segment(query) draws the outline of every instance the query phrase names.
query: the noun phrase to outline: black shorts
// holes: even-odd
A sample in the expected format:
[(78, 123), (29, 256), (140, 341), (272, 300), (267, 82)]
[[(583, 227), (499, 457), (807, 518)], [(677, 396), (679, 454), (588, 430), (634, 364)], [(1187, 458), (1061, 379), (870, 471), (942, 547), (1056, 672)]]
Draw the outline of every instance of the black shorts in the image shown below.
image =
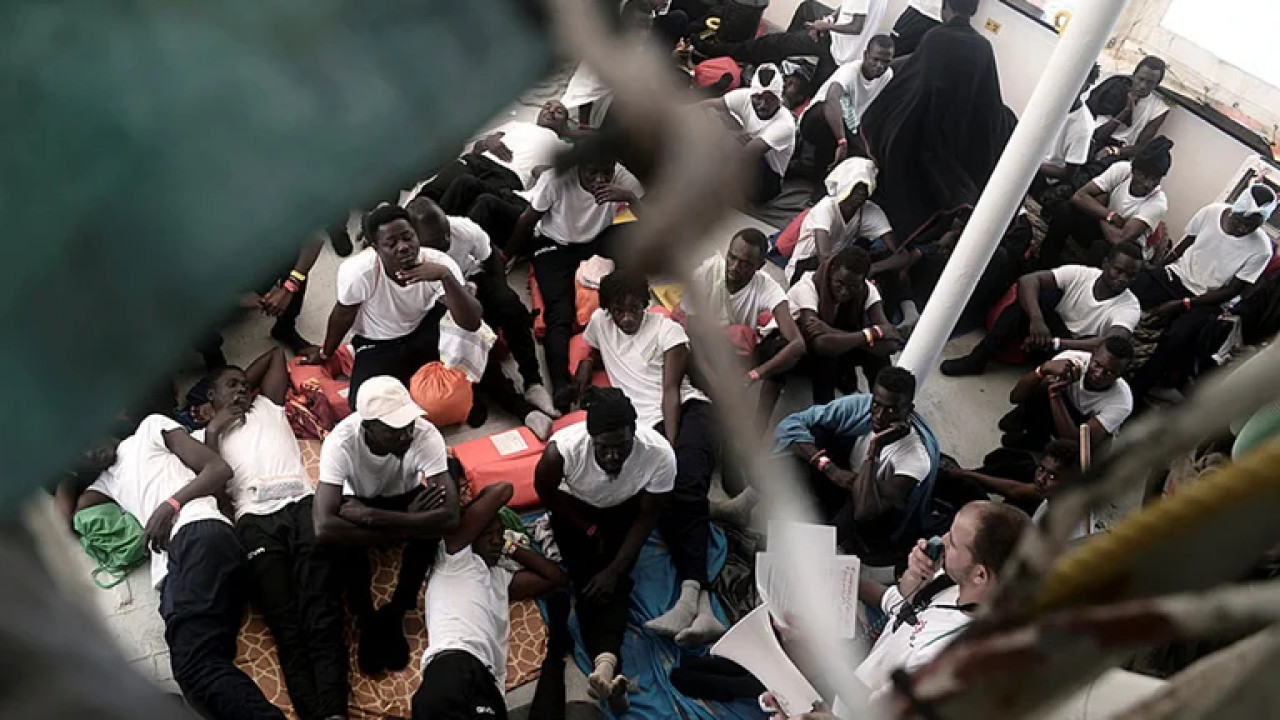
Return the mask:
[(462, 650), (446, 650), (433, 658), (423, 670), (421, 685), (412, 698), (412, 720), (506, 720), (507, 714), (504, 694), (498, 687), (494, 676), (482, 662), (470, 653)]

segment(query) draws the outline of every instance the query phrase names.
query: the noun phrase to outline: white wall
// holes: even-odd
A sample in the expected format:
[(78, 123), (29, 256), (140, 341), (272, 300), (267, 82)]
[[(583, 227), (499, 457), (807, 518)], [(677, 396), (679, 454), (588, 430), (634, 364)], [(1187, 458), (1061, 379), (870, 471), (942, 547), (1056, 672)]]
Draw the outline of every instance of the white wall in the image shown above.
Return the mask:
[[(1161, 132), (1175, 142), (1172, 170), (1163, 185), (1171, 205), (1165, 222), (1174, 237), (1180, 237), (1188, 220), (1204, 205), (1214, 200), (1244, 160), (1252, 154), (1247, 147), (1181, 107), (1174, 107)], [(1057, 41), (1055, 33), (997, 0), (982, 0), (974, 24), (992, 43), (996, 55), (1004, 100), (1017, 114), (1022, 112)], [(765, 20), (777, 26), (785, 27), (800, 0), (773, 0), (765, 12)], [(907, 4), (907, 0), (890, 0), (881, 31), (888, 31)], [(989, 33), (984, 27), (988, 18), (1001, 24), (998, 34)], [(835, 5), (837, 0), (827, 0), (826, 5)]]

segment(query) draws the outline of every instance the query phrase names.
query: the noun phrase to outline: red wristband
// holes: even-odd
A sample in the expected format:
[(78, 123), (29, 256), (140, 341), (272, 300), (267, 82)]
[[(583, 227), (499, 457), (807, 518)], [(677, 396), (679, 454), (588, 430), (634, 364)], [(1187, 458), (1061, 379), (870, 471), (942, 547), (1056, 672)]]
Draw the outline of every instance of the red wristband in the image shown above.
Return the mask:
[(594, 523), (586, 529), (586, 535), (589, 537), (594, 537), (598, 530), (598, 526)]
[(294, 279), (291, 277), (284, 281), (283, 288), (289, 292), (295, 294), (299, 291), (300, 287)]
[(1192, 302), (1191, 298), (1183, 298), (1182, 303), (1185, 309), (1189, 311), (1192, 307)]
[(1041, 366), (1037, 366), (1034, 371), (1037, 377), (1042, 380), (1045, 378), (1043, 371)]
[(817, 466), (817, 470), (821, 472), (825, 472), (825, 468), (832, 462), (828, 457), (824, 456), (819, 459)]
[(813, 454), (810, 459), (809, 464), (816, 466), (820, 463), (820, 460), (824, 458), (826, 454), (826, 450), (819, 450)]
[(175, 513), (181, 511), (182, 505), (176, 498), (170, 497), (165, 501), (174, 509)]
[(837, 145), (840, 146), (847, 146), (848, 142), (846, 138), (842, 138), (837, 141)]
[(756, 369), (749, 370), (748, 377), (753, 381), (760, 381), (760, 376)]

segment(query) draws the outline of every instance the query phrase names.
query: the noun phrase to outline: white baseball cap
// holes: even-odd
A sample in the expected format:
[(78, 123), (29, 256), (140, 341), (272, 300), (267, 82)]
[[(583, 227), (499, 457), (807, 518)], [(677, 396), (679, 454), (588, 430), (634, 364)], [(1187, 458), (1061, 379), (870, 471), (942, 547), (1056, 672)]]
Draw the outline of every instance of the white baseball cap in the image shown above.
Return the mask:
[(356, 404), (356, 412), (365, 420), (378, 420), (391, 427), (398, 429), (407, 427), (426, 414), (424, 410), (414, 402), (405, 386), (396, 378), (389, 376), (378, 376), (369, 379), (359, 386)]

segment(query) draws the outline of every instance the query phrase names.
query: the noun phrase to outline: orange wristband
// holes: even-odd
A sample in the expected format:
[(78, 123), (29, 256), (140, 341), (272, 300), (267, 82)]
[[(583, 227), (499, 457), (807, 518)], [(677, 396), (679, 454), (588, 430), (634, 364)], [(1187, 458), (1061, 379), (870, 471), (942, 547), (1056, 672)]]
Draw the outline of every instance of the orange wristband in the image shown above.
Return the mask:
[(169, 497), (166, 501), (174, 510), (176, 512), (181, 512), (182, 504), (173, 497)]

